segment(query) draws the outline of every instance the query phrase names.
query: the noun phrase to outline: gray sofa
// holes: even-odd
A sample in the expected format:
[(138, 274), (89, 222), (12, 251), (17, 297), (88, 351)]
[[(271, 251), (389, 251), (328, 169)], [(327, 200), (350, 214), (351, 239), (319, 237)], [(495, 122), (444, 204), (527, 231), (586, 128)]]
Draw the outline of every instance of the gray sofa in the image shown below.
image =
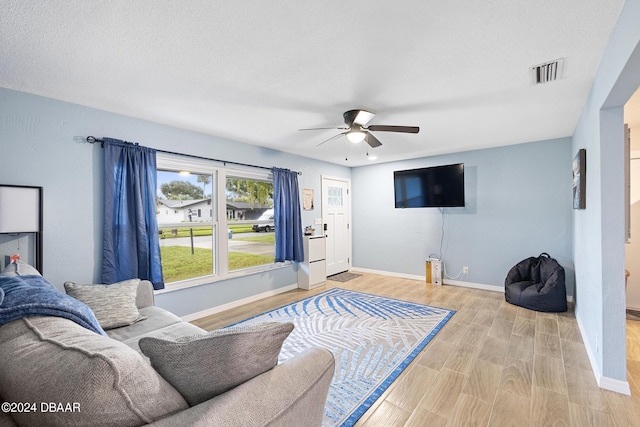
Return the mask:
[(107, 331), (108, 337), (96, 334), (67, 319), (56, 317), (25, 317), (0, 326), (0, 402), (13, 404), (8, 415), (5, 405), (0, 413), (0, 426), (66, 425), (71, 426), (151, 425), (156, 426), (264, 426), (321, 425), (327, 393), (334, 370), (334, 358), (328, 350), (313, 348), (223, 393), (194, 406), (189, 406), (183, 397), (152, 367), (148, 359), (140, 353), (139, 340), (143, 337), (169, 337), (206, 334), (203, 330), (154, 305), (153, 291), (150, 282), (140, 281), (135, 303), (145, 320)]

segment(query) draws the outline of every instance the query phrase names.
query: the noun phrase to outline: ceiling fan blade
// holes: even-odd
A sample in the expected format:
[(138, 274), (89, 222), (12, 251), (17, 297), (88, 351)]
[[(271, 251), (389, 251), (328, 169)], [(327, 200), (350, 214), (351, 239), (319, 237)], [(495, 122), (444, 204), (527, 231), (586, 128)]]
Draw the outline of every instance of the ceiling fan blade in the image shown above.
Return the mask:
[(353, 123), (361, 126), (364, 126), (369, 122), (375, 117), (375, 114), (367, 111), (365, 110), (359, 110), (353, 121)]
[(381, 146), (382, 144), (374, 135), (368, 132), (367, 133), (365, 139), (368, 144), (371, 148), (375, 148)]
[(359, 126), (363, 126), (371, 120), (376, 114), (369, 112), (365, 110), (350, 110), (343, 113), (343, 117), (346, 125), (351, 127), (355, 125)]
[(400, 126), (378, 125), (372, 125), (366, 128), (366, 129), (370, 131), (382, 131), (391, 132), (412, 133), (419, 133), (419, 127), (415, 126)]
[(317, 143), (317, 147), (321, 146), (321, 145), (325, 144), (325, 143), (337, 138), (347, 133), (348, 132), (342, 132), (344, 133), (340, 133), (329, 138), (318, 144)]
[(326, 130), (330, 129), (341, 130), (346, 130), (350, 128), (342, 127), (320, 127), (318, 128), (308, 128), (298, 129), (298, 131), (318, 130)]

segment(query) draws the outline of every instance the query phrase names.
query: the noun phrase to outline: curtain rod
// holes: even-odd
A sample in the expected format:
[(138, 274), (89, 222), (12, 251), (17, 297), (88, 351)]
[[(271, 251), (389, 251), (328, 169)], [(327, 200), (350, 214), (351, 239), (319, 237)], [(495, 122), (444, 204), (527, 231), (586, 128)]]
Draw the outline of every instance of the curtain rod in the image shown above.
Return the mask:
[[(264, 169), (268, 170), (272, 170), (272, 168), (261, 166), (231, 161), (217, 159), (194, 155), (176, 152), (158, 149), (154, 149), (158, 152), (166, 154), (176, 155), (194, 158), (204, 160), (219, 162), (225, 164), (223, 165), (229, 164)], [(92, 136), (87, 136), (86, 141), (92, 144), (97, 142), (101, 143), (102, 149), (104, 146), (104, 140), (96, 138)], [(302, 175), (302, 172), (298, 171), (296, 172), (298, 175)]]

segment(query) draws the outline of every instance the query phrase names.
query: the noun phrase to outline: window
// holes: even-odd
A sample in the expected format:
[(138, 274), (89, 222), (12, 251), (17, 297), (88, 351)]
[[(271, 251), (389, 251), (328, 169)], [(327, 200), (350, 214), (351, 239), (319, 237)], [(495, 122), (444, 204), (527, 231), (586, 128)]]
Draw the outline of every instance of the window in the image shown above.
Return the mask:
[(212, 193), (213, 174), (194, 171), (158, 169), (157, 173), (158, 179), (157, 204), (159, 208), (165, 206), (171, 210), (157, 209), (157, 217), (162, 261), (163, 275), (166, 283), (170, 283), (215, 274), (215, 238), (218, 225), (213, 215), (206, 217), (201, 216), (201, 206), (210, 206), (212, 202)]
[(230, 169), (209, 161), (157, 153), (158, 178), (157, 203), (157, 216), (164, 278), (168, 289), (173, 284), (181, 286), (209, 282), (222, 278), (273, 268), (275, 255), (275, 227), (273, 221), (273, 181), (270, 171)]
[(273, 181), (269, 174), (255, 174), (251, 176), (243, 175), (227, 175), (226, 180), (226, 202), (228, 218), (229, 237), (228, 242), (228, 268), (230, 272), (267, 264), (272, 264), (275, 257), (275, 228), (273, 217)]
[(333, 207), (342, 207), (343, 201), (342, 188), (338, 187), (328, 187), (328, 193), (327, 202), (328, 206)]

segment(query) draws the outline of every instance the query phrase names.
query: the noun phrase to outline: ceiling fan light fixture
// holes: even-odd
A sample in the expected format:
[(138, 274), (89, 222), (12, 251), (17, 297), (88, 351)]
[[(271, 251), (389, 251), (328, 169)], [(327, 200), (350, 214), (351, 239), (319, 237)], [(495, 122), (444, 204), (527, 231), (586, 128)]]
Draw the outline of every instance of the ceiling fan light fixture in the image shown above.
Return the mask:
[(355, 130), (347, 133), (346, 134), (348, 140), (354, 143), (358, 143), (362, 142), (365, 139), (366, 133), (360, 130)]

